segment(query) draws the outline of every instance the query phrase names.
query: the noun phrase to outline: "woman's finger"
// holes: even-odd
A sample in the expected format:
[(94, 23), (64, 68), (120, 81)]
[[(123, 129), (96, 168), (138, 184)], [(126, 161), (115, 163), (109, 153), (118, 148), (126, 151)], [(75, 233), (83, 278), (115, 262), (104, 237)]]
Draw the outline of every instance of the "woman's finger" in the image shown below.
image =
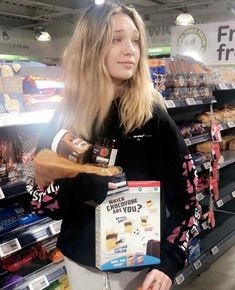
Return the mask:
[(114, 183), (109, 182), (108, 184), (108, 188), (111, 189), (116, 189), (119, 187)]
[(155, 276), (152, 270), (151, 272), (149, 272), (144, 281), (142, 288), (144, 290), (149, 290), (151, 286), (155, 280)]

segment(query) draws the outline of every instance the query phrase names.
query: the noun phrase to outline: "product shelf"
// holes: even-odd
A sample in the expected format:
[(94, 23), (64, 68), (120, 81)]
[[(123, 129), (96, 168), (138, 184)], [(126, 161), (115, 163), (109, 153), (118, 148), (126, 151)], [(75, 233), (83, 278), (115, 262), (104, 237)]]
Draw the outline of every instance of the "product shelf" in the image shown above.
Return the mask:
[(219, 165), (219, 169), (221, 169), (230, 165), (234, 163), (235, 163), (235, 151), (229, 150), (221, 150), (221, 154), (222, 154), (224, 158), (224, 162), (223, 163)]
[[(219, 169), (225, 168), (226, 167), (234, 163), (235, 163), (235, 151), (229, 150), (222, 150), (221, 153), (222, 154), (224, 158), (224, 162), (219, 165), (218, 168)], [(200, 165), (196, 166), (196, 170), (198, 174), (199, 173), (210, 168), (210, 162), (208, 161)]]
[(11, 197), (16, 196), (22, 195), (26, 193), (26, 186), (25, 182), (24, 182), (20, 180), (15, 180), (17, 181), (9, 182), (7, 184), (0, 186), (0, 200), (11, 198)]
[[(5, 290), (40, 290), (45, 288), (62, 277), (66, 274), (66, 270), (63, 261), (58, 263), (59, 262), (50, 262), (46, 261), (43, 266), (43, 262), (41, 265), (41, 268), (31, 272), (30, 274), (26, 275), (22, 275), (21, 280), (19, 283), (12, 285), (6, 284), (0, 289)], [(17, 275), (21, 274), (17, 272)]]
[(204, 105), (216, 103), (216, 101), (214, 97), (202, 97), (200, 98), (189, 98), (178, 100), (165, 100), (165, 102), (166, 108), (170, 110), (173, 109), (181, 108), (186, 107), (198, 105)]
[(13, 113), (1, 113), (0, 116), (0, 127), (18, 126), (35, 124), (46, 123), (50, 121), (54, 112), (54, 110), (50, 109), (52, 110), (43, 110), (31, 112)]
[[(224, 205), (229, 202), (235, 198), (235, 182), (233, 182), (219, 189), (219, 196), (220, 196), (219, 200), (215, 201), (215, 208), (223, 208)], [(209, 195), (204, 195), (204, 198), (199, 199), (200, 203), (203, 205), (209, 205)]]
[(30, 245), (40, 241), (44, 240), (57, 234), (59, 234), (62, 220), (54, 221), (49, 218), (45, 218), (43, 219), (28, 225), (17, 228), (11, 231), (0, 236), (0, 258), (5, 257), (22, 249)]
[(221, 130), (222, 131), (230, 129), (235, 127), (235, 121), (230, 121), (226, 123), (220, 123), (219, 126)]
[(211, 264), (216, 260), (235, 243), (235, 214), (227, 213), (219, 211), (215, 211), (216, 219), (216, 227), (210, 230), (201, 232), (199, 235), (200, 240), (201, 252), (200, 256), (192, 263), (188, 264), (183, 270), (179, 272), (175, 279), (174, 283), (173, 290), (180, 289), (185, 286), (187, 282), (188, 282), (201, 273)]
[(206, 133), (204, 134), (200, 134), (202, 135), (195, 136), (188, 138), (186, 138), (184, 139), (187, 146), (189, 146), (204, 142), (210, 140), (211, 140), (211, 135), (210, 133)]

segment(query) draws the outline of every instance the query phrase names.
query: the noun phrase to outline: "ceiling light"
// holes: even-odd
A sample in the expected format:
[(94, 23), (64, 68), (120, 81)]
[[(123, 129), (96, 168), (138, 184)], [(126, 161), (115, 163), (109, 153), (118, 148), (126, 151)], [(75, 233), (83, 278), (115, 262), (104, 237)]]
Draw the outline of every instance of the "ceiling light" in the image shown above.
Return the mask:
[(188, 11), (185, 7), (183, 10), (183, 13), (179, 14), (176, 19), (175, 23), (180, 26), (193, 25), (195, 22), (193, 17)]
[(39, 31), (37, 31), (36, 38), (37, 41), (49, 41), (51, 40), (51, 36), (50, 35), (47, 31), (43, 30)]
[(104, 4), (105, 0), (95, 0), (95, 4), (99, 5)]

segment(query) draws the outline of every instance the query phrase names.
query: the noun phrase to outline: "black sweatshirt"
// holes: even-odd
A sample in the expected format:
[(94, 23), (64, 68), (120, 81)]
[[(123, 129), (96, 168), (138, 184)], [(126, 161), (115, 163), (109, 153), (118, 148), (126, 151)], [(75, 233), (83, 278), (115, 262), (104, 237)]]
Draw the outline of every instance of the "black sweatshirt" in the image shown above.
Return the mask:
[[(194, 166), (187, 147), (174, 122), (164, 110), (156, 107), (154, 111), (154, 116), (143, 127), (125, 135), (120, 125), (117, 107), (114, 103), (100, 135), (117, 141), (118, 152), (116, 161), (116, 165), (121, 166), (126, 174), (128, 180), (161, 180), (161, 263), (152, 267), (161, 270), (173, 280), (177, 272), (184, 267), (187, 256), (187, 248), (192, 231), (197, 225), (197, 204), (195, 196), (197, 179)], [(80, 173), (76, 177), (57, 180), (46, 189), (41, 189), (37, 187), (29, 188), (32, 199), (32, 205), (35, 213), (46, 215), (56, 219), (63, 219), (57, 245), (64, 255), (83, 265), (95, 267), (95, 207), (84, 203), (90, 199), (100, 204), (106, 197), (108, 185), (108, 178), (92, 174)], [(52, 140), (56, 133), (55, 118), (49, 125), (41, 139), (38, 149), (49, 148)]]

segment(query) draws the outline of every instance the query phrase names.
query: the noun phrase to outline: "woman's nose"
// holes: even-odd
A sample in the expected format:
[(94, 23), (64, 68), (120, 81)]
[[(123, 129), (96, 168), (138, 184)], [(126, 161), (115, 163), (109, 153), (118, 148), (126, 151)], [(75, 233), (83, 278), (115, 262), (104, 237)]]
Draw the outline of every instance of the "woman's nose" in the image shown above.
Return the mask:
[(123, 50), (125, 55), (129, 55), (129, 54), (133, 55), (134, 54), (136, 49), (132, 41), (130, 40), (131, 41), (127, 41), (125, 42)]

